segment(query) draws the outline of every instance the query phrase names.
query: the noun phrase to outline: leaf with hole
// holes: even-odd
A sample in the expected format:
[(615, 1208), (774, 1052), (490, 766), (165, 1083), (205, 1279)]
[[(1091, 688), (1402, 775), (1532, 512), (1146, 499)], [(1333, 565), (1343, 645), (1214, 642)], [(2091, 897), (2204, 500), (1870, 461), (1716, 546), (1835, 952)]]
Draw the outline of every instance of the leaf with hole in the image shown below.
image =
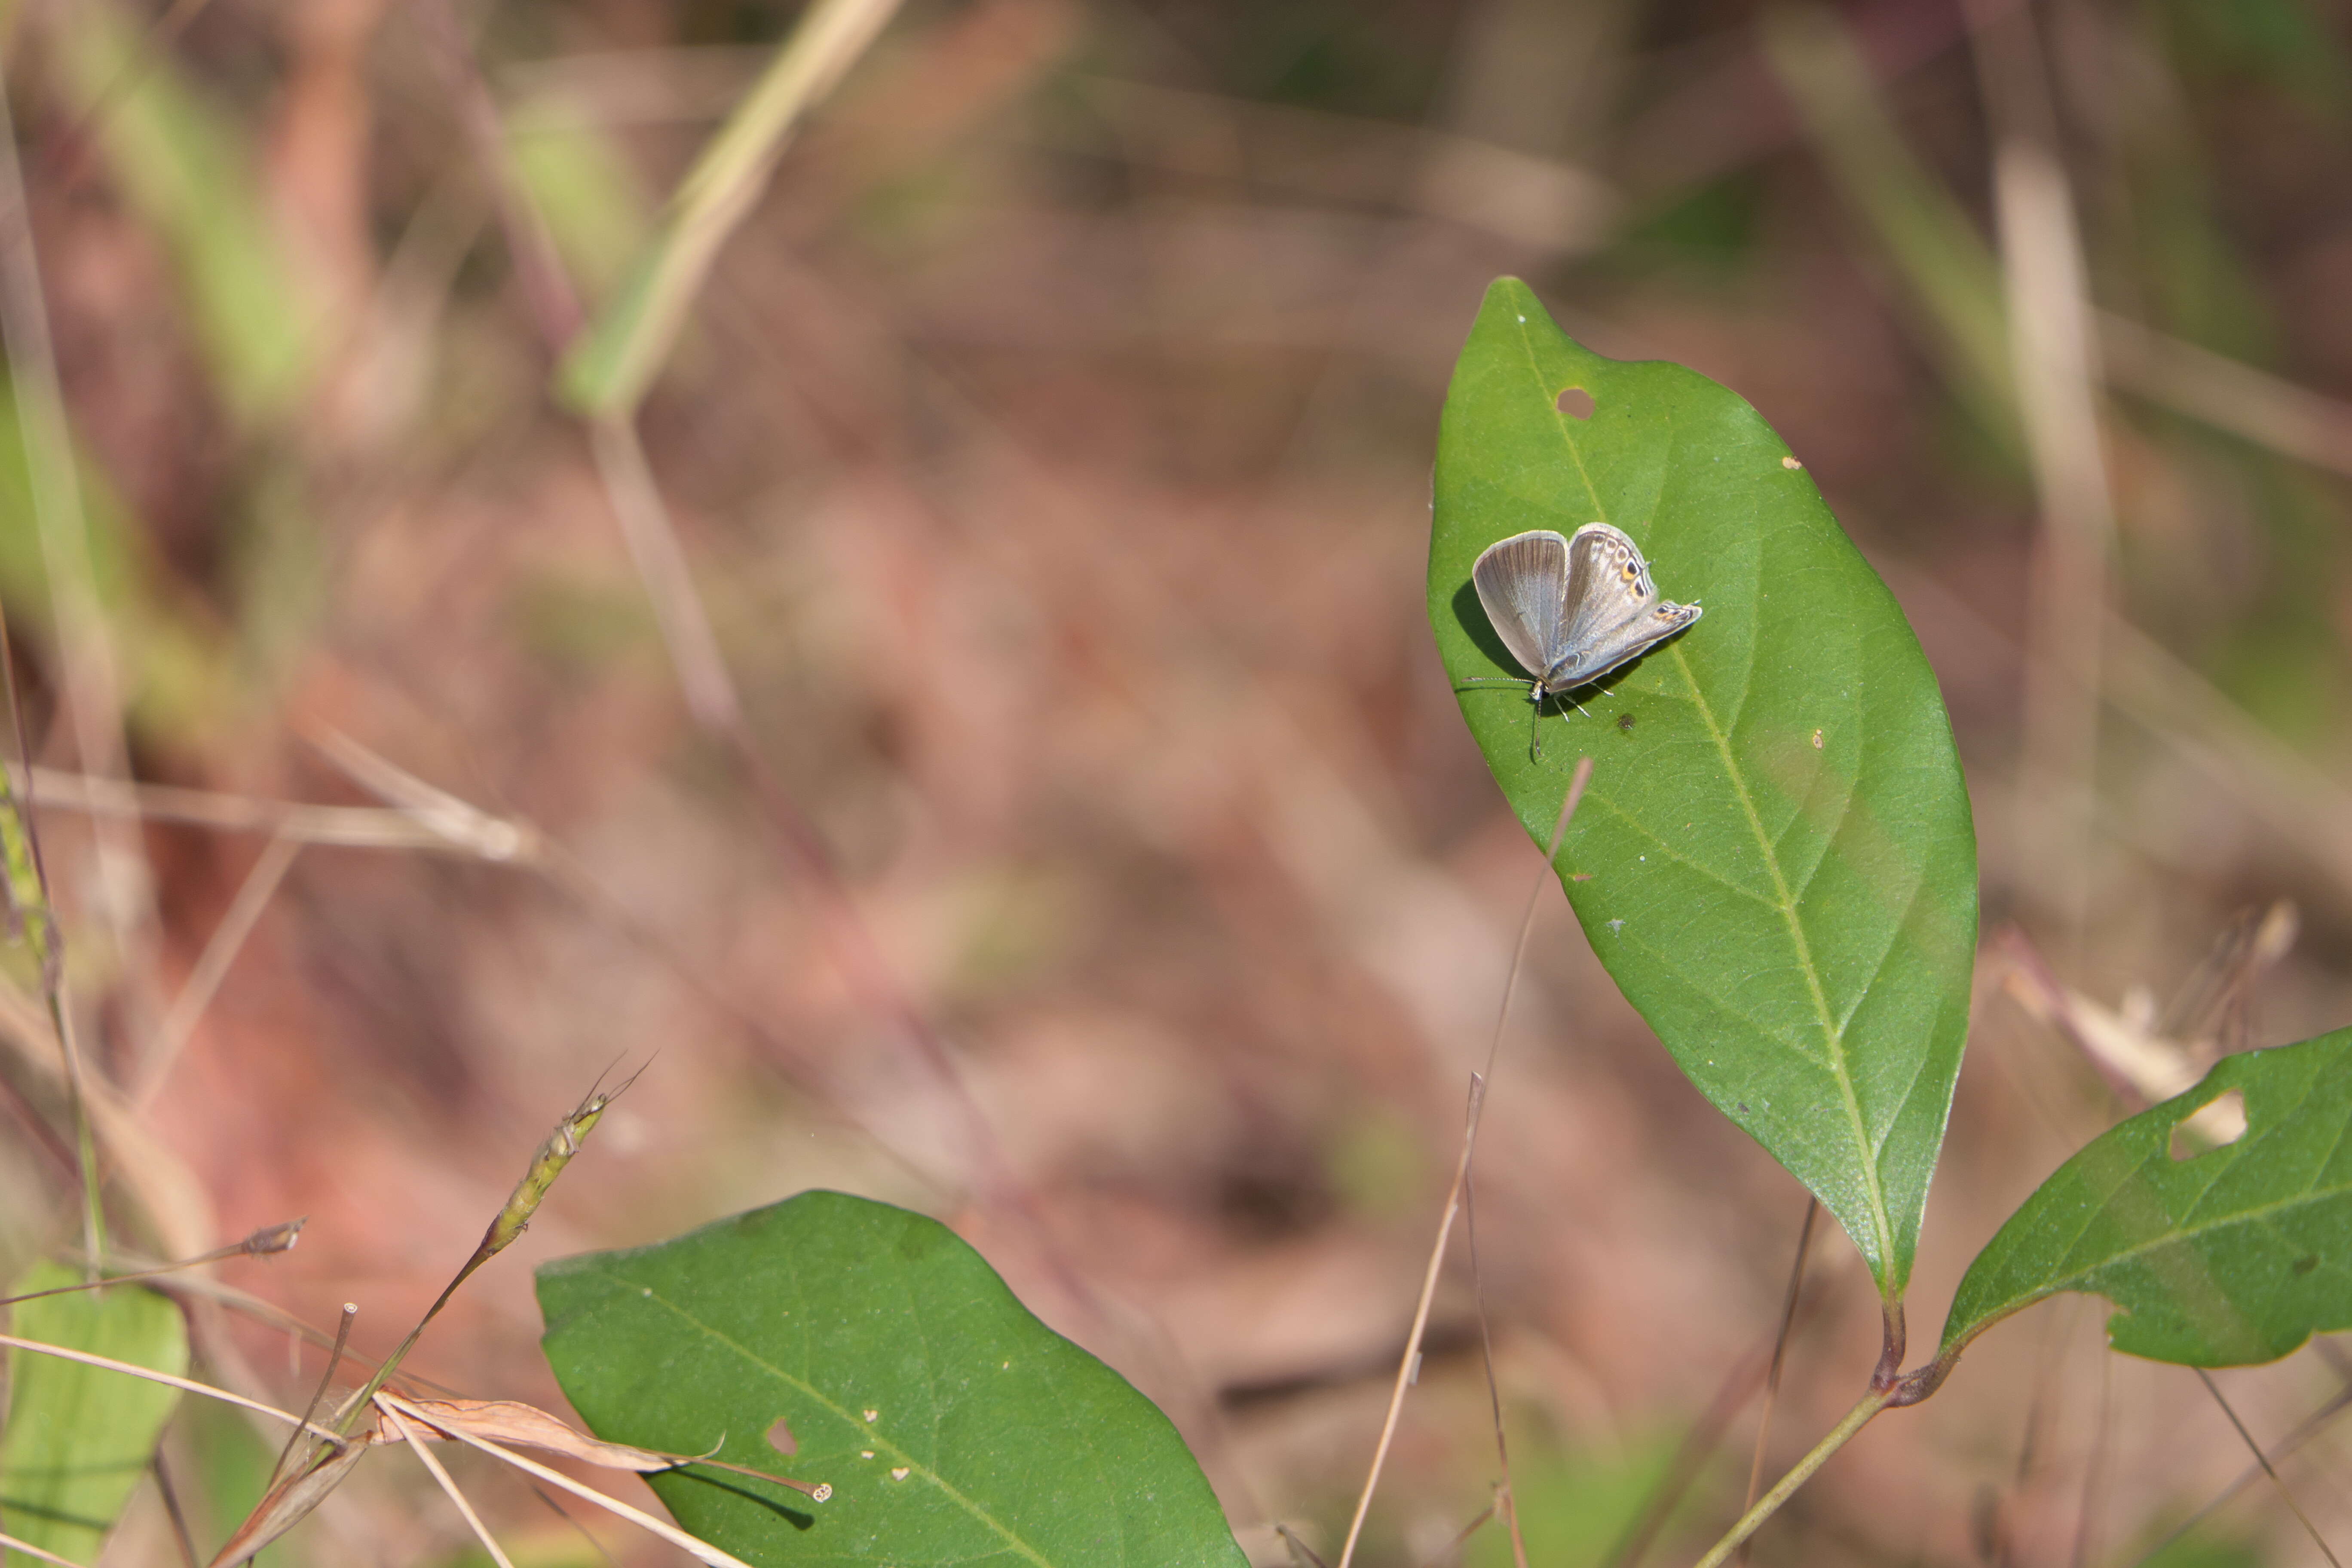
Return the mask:
[(824, 1503), (769, 1482), (708, 1468), (647, 1479), (684, 1528), (756, 1563), (853, 1563), (1245, 1568), (1213, 1493), (1169, 1420), (1113, 1370), (1038, 1322), (973, 1249), (935, 1221), (887, 1205), (815, 1191), (654, 1247), (557, 1260), (538, 1272), (547, 1354), (572, 1405), (600, 1437), (637, 1447), (698, 1454), (833, 1487)]
[[(1973, 826), (1937, 680), (1892, 595), (1836, 525), (1808, 474), (1742, 398), (1685, 367), (1605, 360), (1561, 334), (1524, 282), (1493, 284), (1458, 363), (1444, 412), (1435, 477), (1427, 612), (1466, 721), (1517, 816), (1538, 844), (1549, 842), (1578, 754), (1596, 759), (1591, 788), (1557, 858), (1570, 901), (1601, 961), (1699, 1089), (1821, 1198), (1862, 1249), (1884, 1296), (1898, 1300), (1907, 1279), (1964, 1041), (1977, 918)], [(1664, 598), (1704, 604), (1705, 618), (1617, 672), (1529, 715), (1525, 676), (1489, 625), (1470, 583), (1473, 562), (1495, 541), (1534, 528), (1567, 533), (1593, 520), (1612, 523), (1642, 548)]]
[[(1948, 1360), (1992, 1323), (2046, 1297), (2067, 1290), (2099, 1294), (2117, 1305), (2108, 1331), (2115, 1349), (2151, 1359), (2204, 1367), (2272, 1361), (2297, 1348), (2312, 1334), (2352, 1328), (2352, 1028), (2300, 1043), (2223, 1058), (2195, 1089), (2117, 1124), (2070, 1158), (2021, 1205), (1968, 1268), (1943, 1332), (1941, 1359)], [(2221, 1133), (2243, 1125), (2232, 1142), (2200, 1150), (2173, 1136), (2179, 1124), (2232, 1094), (2242, 1097), (2242, 1122), (2221, 1121)]]
[[(0, 1531), (77, 1562), (90, 1562), (148, 1468), (163, 1426), (178, 1402), (178, 1390), (124, 1373), (11, 1347), (8, 1355), (9, 1393), (5, 1436), (0, 1436)], [(21, 1338), (96, 1354), (175, 1375), (186, 1373), (188, 1352), (184, 1322), (177, 1307), (155, 1292), (133, 1286), (113, 1286), (102, 1291), (75, 1291), (22, 1302), (14, 1309), (14, 1332)], [(77, 1284), (80, 1274), (47, 1262), (26, 1273), (12, 1295)]]

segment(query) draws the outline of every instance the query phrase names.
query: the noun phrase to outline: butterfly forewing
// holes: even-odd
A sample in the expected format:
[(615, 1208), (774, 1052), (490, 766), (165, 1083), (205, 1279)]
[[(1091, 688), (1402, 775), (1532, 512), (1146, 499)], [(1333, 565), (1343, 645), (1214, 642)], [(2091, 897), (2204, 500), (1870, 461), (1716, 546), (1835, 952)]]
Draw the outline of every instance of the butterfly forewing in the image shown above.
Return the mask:
[(1540, 679), (1560, 655), (1570, 583), (1570, 542), (1553, 531), (1532, 531), (1499, 542), (1482, 552), (1472, 571), (1475, 588), (1491, 624), (1515, 659), (1532, 675)]

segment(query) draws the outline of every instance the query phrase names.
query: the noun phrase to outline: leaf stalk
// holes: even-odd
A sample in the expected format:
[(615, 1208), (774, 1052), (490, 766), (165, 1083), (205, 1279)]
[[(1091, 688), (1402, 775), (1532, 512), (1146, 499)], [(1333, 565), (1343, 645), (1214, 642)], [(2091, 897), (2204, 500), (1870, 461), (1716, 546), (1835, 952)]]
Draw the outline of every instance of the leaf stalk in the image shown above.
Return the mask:
[(1696, 1568), (1720, 1568), (1826, 1461), (1882, 1411), (1895, 1402), (1895, 1384), (1879, 1388), (1874, 1380), (1873, 1388), (1815, 1447), (1796, 1464), (1703, 1557)]

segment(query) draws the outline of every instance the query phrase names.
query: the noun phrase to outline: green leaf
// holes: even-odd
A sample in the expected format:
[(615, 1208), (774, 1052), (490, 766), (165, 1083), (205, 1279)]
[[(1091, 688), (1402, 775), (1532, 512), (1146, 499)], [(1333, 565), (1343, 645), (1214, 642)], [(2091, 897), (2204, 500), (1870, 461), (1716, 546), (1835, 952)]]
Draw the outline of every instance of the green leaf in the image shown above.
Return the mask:
[[(179, 1390), (114, 1372), (12, 1348), (8, 1356), (9, 1400), (5, 1434), (0, 1436), (0, 1531), (77, 1562), (93, 1562), (102, 1541), (145, 1471), (163, 1426), (177, 1404)], [(177, 1307), (159, 1294), (137, 1287), (116, 1286), (100, 1292), (72, 1292), (20, 1303), (15, 1310), (14, 1332), (22, 1338), (94, 1353), (176, 1375), (186, 1373), (188, 1357), (185, 1326)], [(11, 1292), (20, 1294), (78, 1283), (80, 1276), (55, 1264), (39, 1264)], [(7, 1562), (31, 1563), (35, 1559), (10, 1552)]]
[[(538, 1273), (548, 1356), (571, 1403), (600, 1437), (673, 1452), (707, 1452), (734, 1463), (833, 1485), (829, 1501), (728, 1472), (703, 1469), (648, 1479), (683, 1527), (757, 1563), (853, 1563), (1244, 1567), (1215, 1497), (1168, 1419), (1108, 1367), (1039, 1323), (971, 1248), (937, 1222), (891, 1205), (816, 1191), (653, 1247), (558, 1260)], [(784, 1458), (764, 1439), (781, 1418), (797, 1447)]]
[[(1526, 284), (1507, 278), (1491, 286), (1448, 391), (1437, 455), (1428, 614), (1467, 722), (1514, 809), (1537, 843), (1549, 843), (1578, 753), (1595, 757), (1591, 786), (1557, 858), (1573, 907), (1600, 959), (1700, 1089), (1821, 1198), (1855, 1239), (1887, 1300), (1901, 1297), (1964, 1043), (1976, 922), (1974, 836), (1959, 766), (1934, 676), (1893, 597), (1842, 532), (1783, 443), (1740, 397), (1680, 365), (1605, 360), (1561, 335)], [(1643, 547), (1664, 597), (1705, 603), (1705, 617), (1634, 664), (1575, 694), (1583, 712), (1549, 701), (1532, 725), (1523, 689), (1464, 682), (1524, 676), (1488, 624), (1469, 581), (1472, 563), (1488, 543), (1531, 528), (1567, 531), (1595, 519), (1612, 522)], [(1589, 419), (1556, 406), (1569, 387), (1591, 397)]]
[[(2115, 1349), (2151, 1359), (2204, 1367), (2273, 1361), (2316, 1333), (2352, 1328), (2352, 1028), (2294, 1045), (2233, 1056), (2220, 1061), (2196, 1089), (2121, 1122), (2075, 1153), (2029, 1198), (1971, 1264), (1954, 1300), (1938, 1360), (1947, 1360), (1996, 1321), (2057, 1292), (2102, 1294), (2121, 1309), (2107, 1325)], [(2172, 1157), (2173, 1128), (2231, 1089), (2242, 1092), (2247, 1130), (2232, 1142), (2181, 1160)]]

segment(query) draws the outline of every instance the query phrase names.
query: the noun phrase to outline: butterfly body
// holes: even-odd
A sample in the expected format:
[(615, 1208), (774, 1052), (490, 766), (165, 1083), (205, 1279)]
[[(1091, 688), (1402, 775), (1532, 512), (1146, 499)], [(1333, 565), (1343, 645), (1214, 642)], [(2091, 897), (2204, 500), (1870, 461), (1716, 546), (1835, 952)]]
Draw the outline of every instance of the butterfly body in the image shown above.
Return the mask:
[(1701, 617), (1701, 607), (1660, 599), (1641, 551), (1625, 533), (1604, 522), (1592, 522), (1566, 537), (1549, 529), (1527, 531), (1498, 542), (1481, 553), (1471, 574), (1475, 591), (1498, 637), (1529, 676), (1529, 700), (1538, 703), (1584, 686), (1629, 662)]

